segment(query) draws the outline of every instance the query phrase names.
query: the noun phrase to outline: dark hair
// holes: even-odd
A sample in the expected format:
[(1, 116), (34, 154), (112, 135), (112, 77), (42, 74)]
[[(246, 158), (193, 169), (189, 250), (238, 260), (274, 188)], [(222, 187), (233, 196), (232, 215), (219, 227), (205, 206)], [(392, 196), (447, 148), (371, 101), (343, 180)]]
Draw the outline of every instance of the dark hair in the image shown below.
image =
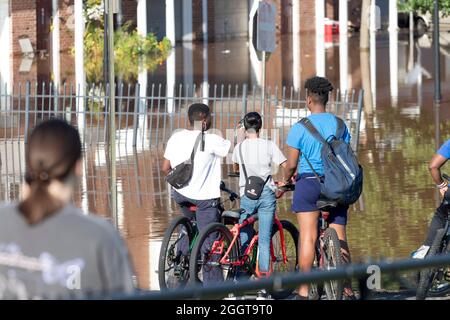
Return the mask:
[(255, 112), (249, 112), (251, 113), (247, 113), (244, 118), (244, 126), (246, 130), (254, 129), (256, 132), (259, 132), (262, 126), (262, 119), (259, 113)]
[(82, 150), (80, 138), (78, 130), (63, 120), (57, 119), (52, 119), (43, 122), (36, 126), (29, 137), (26, 149), (26, 167), (25, 180), (30, 188), (30, 193), (26, 200), (22, 201), (19, 205), (19, 208), (29, 223), (36, 223), (63, 208), (63, 204), (49, 195), (47, 188), (52, 180), (65, 181), (68, 177), (72, 176), (76, 163), (82, 157)]
[(323, 77), (316, 76), (308, 79), (305, 83), (305, 88), (307, 91), (308, 96), (312, 98), (315, 102), (323, 105), (324, 107), (327, 103), (329, 98), (329, 94), (333, 89), (333, 87), (329, 80)]
[(201, 121), (206, 119), (210, 114), (210, 110), (208, 106), (204, 104), (199, 103), (195, 103), (190, 106), (188, 112), (188, 116), (190, 124), (193, 126), (196, 121)]

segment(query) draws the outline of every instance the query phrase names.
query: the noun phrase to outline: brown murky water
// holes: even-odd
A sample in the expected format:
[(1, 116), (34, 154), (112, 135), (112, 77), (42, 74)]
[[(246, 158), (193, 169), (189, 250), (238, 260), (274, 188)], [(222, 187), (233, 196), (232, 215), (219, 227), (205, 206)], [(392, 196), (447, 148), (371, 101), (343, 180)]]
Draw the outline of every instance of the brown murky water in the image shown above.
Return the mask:
[[(349, 42), (349, 87), (358, 89), (367, 83), (366, 79), (376, 80), (374, 102), (371, 108), (367, 103), (361, 125), (361, 135), (358, 154), (365, 171), (364, 193), (360, 201), (351, 208), (348, 229), (349, 242), (354, 260), (383, 257), (394, 258), (406, 257), (420, 244), (425, 235), (428, 223), (439, 200), (427, 169), (427, 163), (437, 147), (450, 136), (450, 58), (448, 42), (444, 41), (441, 51), (444, 102), (437, 109), (433, 103), (433, 54), (427, 39), (416, 39), (411, 43), (408, 36), (400, 34), (398, 44), (398, 95), (390, 79), (389, 39), (387, 35), (378, 35), (376, 50), (376, 72), (370, 76), (370, 70), (362, 62), (358, 47), (359, 38), (351, 38)], [(161, 172), (163, 145), (153, 149), (139, 147), (135, 150), (129, 146), (119, 146), (117, 164), (119, 199), (119, 227), (128, 244), (141, 288), (157, 289), (157, 264), (160, 242), (164, 231), (171, 219), (178, 214), (177, 208), (168, 195), (169, 191)], [(235, 41), (208, 45), (208, 82), (213, 83), (252, 83), (254, 75), (246, 41)], [(103, 147), (91, 147), (85, 152), (85, 174), (76, 203), (85, 209), (109, 218), (108, 199), (108, 173), (107, 156)], [(309, 48), (308, 40), (302, 35), (300, 51), (302, 72), (294, 78), (291, 38), (282, 40), (268, 67), (268, 85), (292, 85), (299, 81), (304, 81), (311, 73), (310, 63), (314, 64), (314, 47)], [(16, 168), (4, 167), (9, 157), (2, 154), (3, 200), (16, 199), (19, 192), (16, 181), (21, 181)], [(326, 74), (339, 88), (339, 46), (335, 43), (326, 49)], [(205, 79), (196, 67), (202, 64), (204, 47), (197, 45), (192, 50), (193, 67), (191, 80), (198, 83)], [(296, 222), (290, 210), (290, 198), (279, 200), (279, 213), (281, 217)], [(149, 77), (149, 81), (165, 81), (166, 66), (162, 67)], [(183, 83), (186, 69), (177, 58), (176, 79)], [(224, 179), (233, 189), (237, 190), (237, 179)], [(417, 68), (420, 64), (423, 71), (422, 81), (418, 83)], [(177, 56), (185, 57), (183, 46), (174, 50)], [(9, 176), (8, 187), (14, 177), (14, 188), (5, 187), (5, 175)], [(228, 168), (224, 166), (223, 171), (225, 177)]]

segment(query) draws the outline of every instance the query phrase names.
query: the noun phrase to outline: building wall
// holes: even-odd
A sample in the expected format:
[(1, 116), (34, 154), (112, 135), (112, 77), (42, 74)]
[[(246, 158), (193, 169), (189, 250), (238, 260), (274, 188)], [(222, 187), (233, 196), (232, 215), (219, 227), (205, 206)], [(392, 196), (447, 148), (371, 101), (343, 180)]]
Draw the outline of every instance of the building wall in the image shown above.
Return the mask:
[(237, 0), (230, 0), (226, 1), (220, 0), (214, 0), (214, 20), (215, 38), (217, 39), (242, 37), (246, 37), (248, 34), (248, 24), (249, 10), (247, 1)]

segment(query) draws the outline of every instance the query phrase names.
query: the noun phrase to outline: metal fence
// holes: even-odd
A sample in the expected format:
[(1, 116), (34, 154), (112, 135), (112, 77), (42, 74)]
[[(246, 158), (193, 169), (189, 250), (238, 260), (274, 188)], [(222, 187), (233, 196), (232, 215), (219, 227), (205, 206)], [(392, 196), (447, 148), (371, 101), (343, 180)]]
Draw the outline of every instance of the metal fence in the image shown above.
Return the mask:
[(223, 297), (231, 293), (237, 294), (244, 294), (250, 291), (255, 292), (261, 289), (276, 291), (288, 288), (297, 288), (300, 284), (317, 283), (322, 283), (327, 281), (353, 279), (357, 279), (359, 284), (360, 298), (364, 300), (370, 298), (370, 291), (367, 285), (367, 280), (372, 274), (373, 267), (376, 266), (380, 273), (380, 277), (387, 274), (396, 275), (402, 272), (431, 268), (450, 266), (450, 255), (446, 255), (430, 257), (425, 259), (406, 259), (394, 261), (384, 261), (362, 264), (351, 264), (332, 270), (327, 271), (321, 270), (316, 270), (306, 273), (293, 273), (277, 274), (269, 278), (261, 279), (257, 281), (245, 280), (237, 282), (231, 281), (205, 287), (201, 285), (190, 286), (180, 289), (171, 291), (151, 292), (141, 292), (137, 294), (129, 295), (114, 295), (106, 298), (110, 299), (157, 300), (177, 299), (202, 299)]
[[(275, 140), (283, 149), (286, 136), (293, 124), (308, 114), (305, 99), (305, 93), (286, 87), (267, 88), (265, 99), (261, 95), (261, 87), (242, 85), (177, 86), (170, 88), (154, 83), (143, 89), (139, 84), (119, 84), (117, 88), (116, 105), (116, 161), (118, 178), (121, 184), (119, 191), (126, 201), (150, 203), (162, 206), (168, 195), (161, 176), (160, 161), (163, 147), (175, 129), (186, 127), (188, 123), (187, 112), (189, 105), (195, 102), (206, 102), (213, 111), (213, 128), (218, 129), (226, 138), (234, 140), (234, 128), (246, 112), (257, 111), (263, 115), (264, 123), (263, 136)], [(75, 86), (69, 84), (58, 87), (51, 84), (26, 82), (10, 87), (0, 87), (0, 201), (18, 200), (25, 166), (24, 148), (29, 132), (38, 122), (51, 117), (62, 117), (78, 127), (83, 141), (85, 151), (84, 164), (84, 184), (80, 186), (77, 198), (80, 204), (82, 198), (88, 197), (90, 206), (101, 211), (108, 212), (110, 190), (109, 185), (108, 161), (112, 158), (107, 147), (108, 137), (108, 114), (109, 88), (101, 85)], [(348, 92), (335, 92), (330, 98), (328, 109), (345, 120), (353, 136), (352, 142), (355, 149), (358, 145), (362, 105), (362, 91), (352, 90)], [(232, 187), (234, 182), (228, 181)]]
[[(186, 127), (188, 123), (187, 112), (188, 106), (195, 102), (204, 102), (212, 108), (213, 127), (224, 132), (234, 128), (244, 114), (250, 111), (258, 111), (263, 115), (266, 138), (276, 138), (283, 145), (285, 137), (290, 127), (301, 118), (308, 114), (304, 92), (285, 87), (267, 88), (263, 98), (260, 87), (244, 85), (215, 85), (199, 86), (179, 85), (172, 88), (165, 87), (161, 84), (152, 84), (142, 89), (139, 84), (121, 84), (116, 87), (116, 141), (133, 147), (152, 148), (162, 145), (167, 141), (174, 129)], [(94, 145), (108, 142), (108, 116), (109, 86), (96, 85), (78, 86), (70, 85), (56, 86), (52, 84), (27, 82), (18, 84), (10, 88), (6, 87), (0, 88), (0, 139), (9, 140), (26, 140), (30, 130), (37, 122), (50, 117), (63, 117), (80, 128), (85, 145)], [(346, 122), (355, 138), (353, 148), (357, 147), (362, 104), (362, 92), (354, 90), (343, 92), (337, 91), (330, 98), (329, 111), (341, 116)]]

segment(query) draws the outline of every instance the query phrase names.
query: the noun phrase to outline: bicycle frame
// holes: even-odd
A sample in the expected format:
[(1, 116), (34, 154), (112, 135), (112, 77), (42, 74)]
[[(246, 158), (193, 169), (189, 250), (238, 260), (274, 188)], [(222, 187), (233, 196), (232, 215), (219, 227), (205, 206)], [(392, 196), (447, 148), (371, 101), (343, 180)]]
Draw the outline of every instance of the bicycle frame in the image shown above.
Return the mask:
[[(237, 223), (233, 227), (230, 231), (233, 236), (233, 238), (227, 250), (223, 256), (220, 261), (221, 264), (229, 264), (233, 266), (243, 266), (248, 260), (250, 254), (254, 248), (259, 238), (258, 234), (255, 234), (250, 242), (243, 255), (242, 258), (239, 257), (238, 261), (230, 261), (230, 254), (232, 249), (235, 245), (239, 244), (238, 240), (240, 235), (241, 229), (249, 225), (254, 224), (257, 220), (257, 215), (255, 214), (244, 220), (241, 224)], [(278, 218), (277, 214), (275, 214), (274, 222), (277, 226), (280, 233), (280, 238), (282, 249), (283, 263), (287, 263), (287, 259), (284, 234), (281, 222)], [(211, 252), (214, 254), (218, 254), (223, 255), (224, 245), (223, 239), (218, 240), (214, 241)], [(270, 246), (270, 251), (272, 263), (277, 260), (274, 254), (273, 245), (272, 240)]]

